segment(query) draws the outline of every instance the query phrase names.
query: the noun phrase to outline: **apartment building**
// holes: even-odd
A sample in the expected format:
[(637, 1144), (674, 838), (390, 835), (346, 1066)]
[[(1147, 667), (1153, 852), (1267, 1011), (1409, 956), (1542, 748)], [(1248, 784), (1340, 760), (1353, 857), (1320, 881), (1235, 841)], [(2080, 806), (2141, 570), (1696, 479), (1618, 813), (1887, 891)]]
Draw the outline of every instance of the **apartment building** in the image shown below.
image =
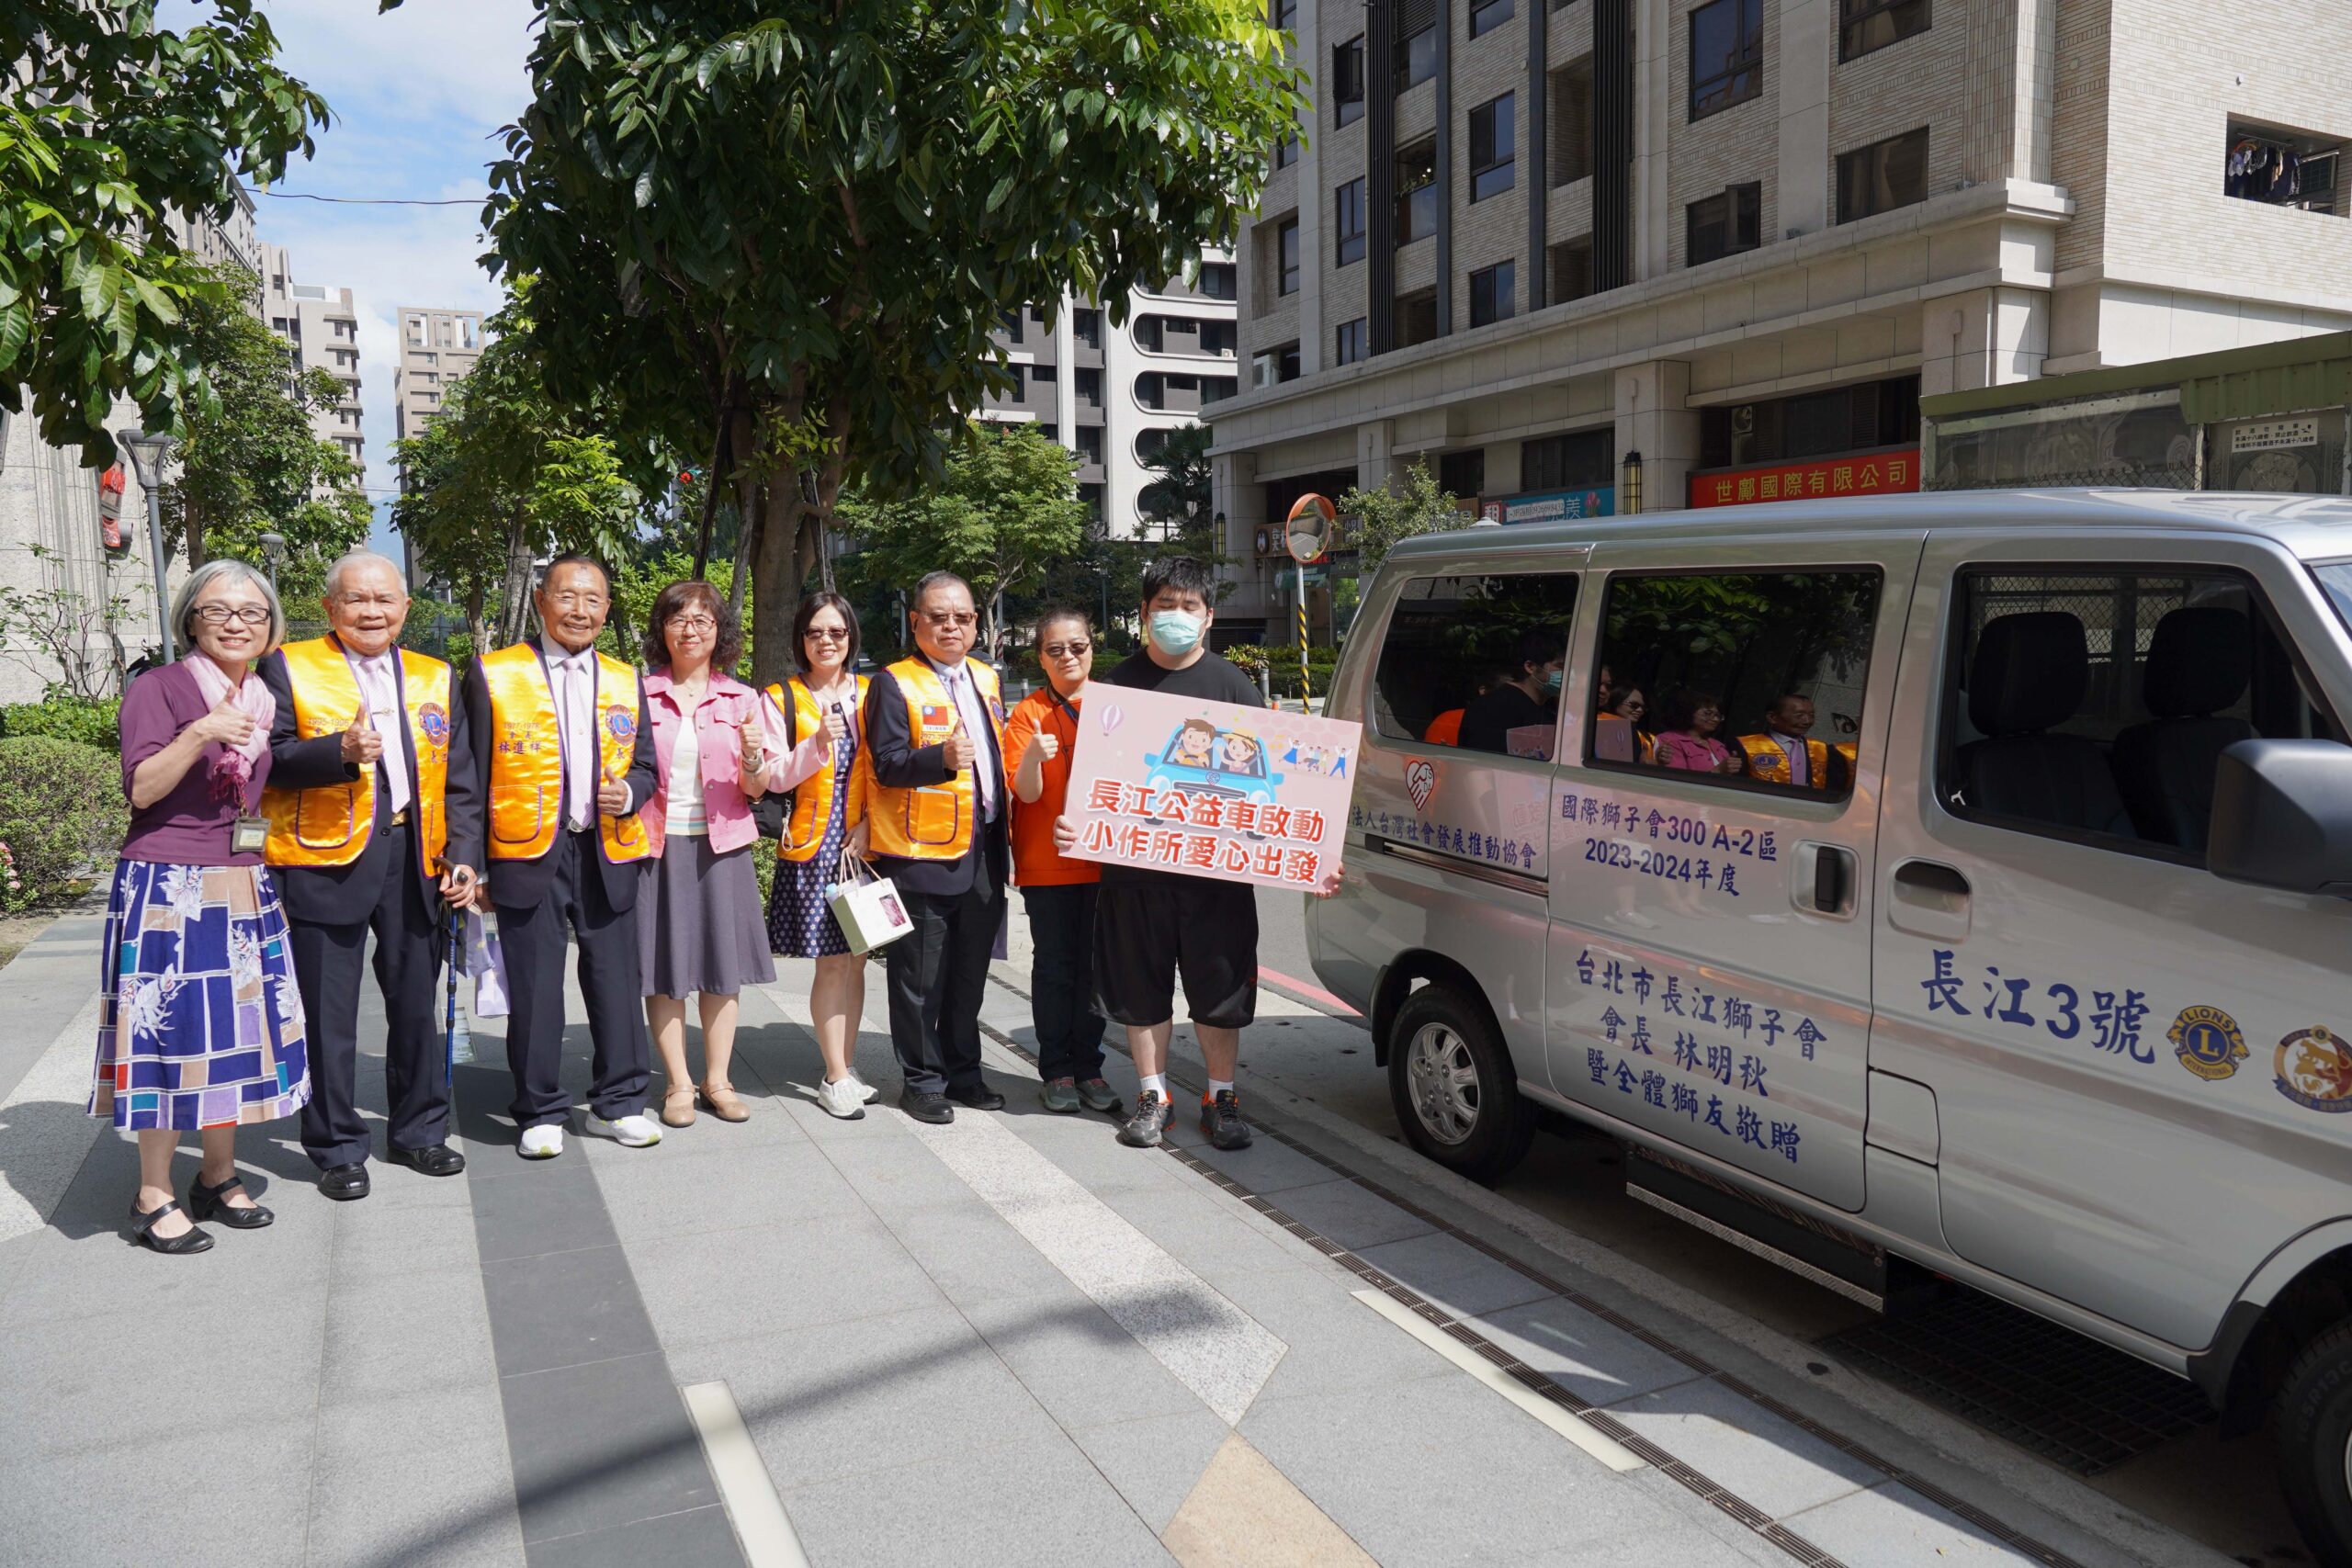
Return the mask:
[(258, 232), (254, 200), (239, 182), (229, 213), (218, 219), (209, 214), (192, 215), (172, 207), (164, 210), (164, 226), (183, 253), (209, 267), (237, 267), (256, 280), (243, 299), (248, 312), (257, 316), (263, 313), (264, 291), (261, 283), (266, 264)]
[(467, 310), (402, 306), (397, 311), (399, 353), (393, 378), (397, 439), (405, 439), (419, 434), (439, 415), (447, 389), (473, 367), (484, 346), (481, 312)]
[(332, 407), (313, 410), (312, 429), (321, 439), (334, 441), (356, 472), (364, 472), (364, 440), (357, 319), (350, 288), (299, 283), (286, 247), (265, 244), (264, 316), (271, 329), (293, 346), (298, 369), (327, 369), (339, 382), (343, 393)]
[(1205, 404), (1237, 390), (1236, 263), (1227, 252), (1206, 252), (1195, 276), (1131, 293), (1125, 325), (1114, 326), (1097, 302), (1067, 293), (1055, 310), (1037, 305), (1009, 314), (994, 337), (1012, 360), (1016, 386), (978, 411), (983, 418), (1040, 423), (1080, 457), (1080, 494), (1114, 537), (1138, 537), (1145, 530), (1137, 498), (1154, 476), (1148, 465), (1172, 430), (1200, 422)]
[[(2352, 327), (2352, 186), (2336, 169), (2352, 125), (2352, 7), (2317, 0), (1273, 0), (1311, 85), (1312, 119), (1283, 147), (1238, 259), (1243, 390), (1216, 409), (1217, 498), (1240, 579), (1218, 620), (1238, 637), (1295, 604), (1274, 527), (1299, 493), (1382, 483), (1421, 458), (1471, 507), (1498, 522), (1921, 487), (1920, 398), (2250, 345)], [(1344, 626), (1349, 568), (1341, 556), (1334, 586)]]

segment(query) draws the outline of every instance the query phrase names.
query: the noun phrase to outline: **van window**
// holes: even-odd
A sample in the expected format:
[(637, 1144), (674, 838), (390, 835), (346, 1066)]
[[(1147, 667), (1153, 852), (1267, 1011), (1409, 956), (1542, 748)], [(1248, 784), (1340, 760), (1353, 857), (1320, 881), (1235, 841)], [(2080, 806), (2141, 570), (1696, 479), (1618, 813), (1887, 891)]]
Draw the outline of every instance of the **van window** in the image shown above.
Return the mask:
[(1406, 581), (1392, 612), (1375, 670), (1371, 719), (1376, 733), (1389, 739), (1550, 760), (1556, 728), (1557, 679), (1566, 650), (1578, 579), (1571, 572), (1416, 577)]
[(1951, 612), (1958, 619), (1941, 728), (1941, 786), (1948, 809), (2029, 831), (2201, 862), (2206, 847), (2216, 761), (2228, 744), (2252, 738), (2344, 738), (2332, 715), (2315, 702), (2264, 598), (2247, 577), (2228, 569), (2153, 565), (2090, 568), (1988, 566), (1962, 572)]
[(1758, 788), (1840, 799), (1851, 791), (1872, 628), (1883, 577), (1875, 569), (1836, 571), (1709, 572), (1611, 576), (1608, 584), (1602, 644), (1587, 746), (1588, 764), (1681, 772), (1736, 788)]

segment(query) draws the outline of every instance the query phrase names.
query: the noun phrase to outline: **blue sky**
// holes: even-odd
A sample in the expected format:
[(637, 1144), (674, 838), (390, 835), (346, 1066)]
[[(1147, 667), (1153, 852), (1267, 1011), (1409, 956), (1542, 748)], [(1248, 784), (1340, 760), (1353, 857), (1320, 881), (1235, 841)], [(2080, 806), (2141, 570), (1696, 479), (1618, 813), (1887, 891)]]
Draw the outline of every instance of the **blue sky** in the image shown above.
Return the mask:
[[(282, 63), (328, 100), (335, 120), (318, 139), (316, 157), (292, 166), (277, 190), (348, 197), (422, 198), (477, 197), (484, 191), (485, 166), (498, 150), (494, 136), (527, 102), (526, 59), (535, 11), (520, 0), (409, 0), (400, 9), (379, 16), (372, 0), (263, 0), (280, 39)], [(263, 196), (256, 202), (262, 238), (288, 248), (296, 282), (352, 288), (359, 320), (367, 483), (379, 502), (393, 484), (391, 380), (396, 310), (405, 305), (495, 308), (499, 291), (477, 261), (484, 248), (477, 208), (336, 206)]]

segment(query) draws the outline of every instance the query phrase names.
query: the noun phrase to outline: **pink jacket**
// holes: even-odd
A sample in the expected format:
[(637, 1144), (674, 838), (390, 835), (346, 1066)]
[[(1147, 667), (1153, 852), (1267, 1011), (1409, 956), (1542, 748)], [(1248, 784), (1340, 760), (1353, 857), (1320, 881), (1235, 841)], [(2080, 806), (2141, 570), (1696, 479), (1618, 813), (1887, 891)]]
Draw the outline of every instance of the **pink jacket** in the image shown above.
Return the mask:
[(1702, 739), (1689, 732), (1668, 731), (1657, 735), (1656, 757), (1657, 766), (1688, 771), (1715, 771), (1731, 755), (1724, 741), (1711, 738)]
[[(771, 701), (742, 682), (713, 671), (703, 699), (693, 713), (709, 842), (713, 853), (723, 853), (752, 844), (760, 835), (741, 784), (740, 728), (747, 722), (759, 723), (771, 763), (767, 788), (789, 788), (789, 782), (775, 775), (786, 750), (785, 723)], [(666, 667), (647, 671), (644, 681), (657, 763), (657, 788), (640, 814), (658, 857), (665, 839), (667, 797), (672, 761), (679, 728), (687, 716), (674, 693), (672, 674)]]

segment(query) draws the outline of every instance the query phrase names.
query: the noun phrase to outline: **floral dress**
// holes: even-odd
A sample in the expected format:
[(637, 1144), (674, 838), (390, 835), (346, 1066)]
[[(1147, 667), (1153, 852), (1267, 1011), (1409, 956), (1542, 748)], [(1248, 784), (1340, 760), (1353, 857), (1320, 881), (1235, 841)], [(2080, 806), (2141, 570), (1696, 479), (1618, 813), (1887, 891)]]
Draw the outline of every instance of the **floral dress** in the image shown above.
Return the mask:
[[(838, 879), (840, 863), (848, 837), (845, 816), (848, 788), (834, 789), (830, 818), (817, 852), (805, 862), (777, 861), (767, 915), (771, 951), (779, 956), (808, 958), (846, 955), (851, 950), (827, 904), (827, 889)], [(831, 767), (835, 780), (848, 780), (858, 751), (857, 726), (852, 725), (835, 743)]]

